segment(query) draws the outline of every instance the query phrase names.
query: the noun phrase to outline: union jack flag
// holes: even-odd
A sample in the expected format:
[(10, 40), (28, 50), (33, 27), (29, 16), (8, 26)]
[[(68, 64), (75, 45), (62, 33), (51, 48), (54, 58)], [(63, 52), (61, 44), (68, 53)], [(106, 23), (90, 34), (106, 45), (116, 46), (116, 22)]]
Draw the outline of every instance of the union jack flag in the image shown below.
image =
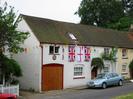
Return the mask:
[(84, 47), (85, 55), (85, 61), (90, 61), (90, 55), (91, 51), (89, 47)]
[(82, 62), (82, 61), (84, 57), (83, 58), (84, 54), (84, 47), (83, 46), (79, 46), (76, 50), (77, 50), (77, 56), (76, 57), (78, 62)]
[(74, 62), (75, 60), (75, 46), (69, 46), (69, 50), (68, 48), (69, 52), (69, 62)]

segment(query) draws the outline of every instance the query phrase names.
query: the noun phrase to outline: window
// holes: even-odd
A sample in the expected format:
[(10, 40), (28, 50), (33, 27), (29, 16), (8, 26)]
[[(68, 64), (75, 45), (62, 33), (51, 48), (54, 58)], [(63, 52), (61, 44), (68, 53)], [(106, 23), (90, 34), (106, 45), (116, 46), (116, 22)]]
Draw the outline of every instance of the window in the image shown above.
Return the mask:
[(84, 65), (76, 65), (74, 68), (74, 77), (79, 77), (84, 76)]
[(59, 54), (59, 46), (49, 46), (49, 54)]
[(73, 40), (77, 40), (75, 36), (71, 33), (69, 33), (70, 38)]
[(118, 77), (118, 74), (116, 73), (112, 73), (113, 78), (114, 77)]
[(108, 73), (109, 71), (109, 67), (104, 67), (104, 73)]
[(104, 54), (108, 55), (109, 53), (109, 48), (104, 48)]
[(74, 67), (74, 76), (82, 76), (83, 74), (83, 67)]
[(127, 58), (127, 49), (123, 48), (125, 49), (122, 49), (122, 58)]
[(126, 72), (127, 64), (126, 63), (122, 65), (122, 72)]

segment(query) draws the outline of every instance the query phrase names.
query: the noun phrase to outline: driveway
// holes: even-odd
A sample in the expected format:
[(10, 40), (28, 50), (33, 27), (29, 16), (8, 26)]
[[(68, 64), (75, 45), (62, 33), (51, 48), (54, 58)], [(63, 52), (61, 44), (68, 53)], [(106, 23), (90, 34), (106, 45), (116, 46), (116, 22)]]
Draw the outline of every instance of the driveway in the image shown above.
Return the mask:
[(68, 89), (60, 91), (53, 91), (45, 92), (40, 94), (36, 93), (22, 92), (23, 97), (25, 97), (22, 99), (112, 99), (113, 97), (129, 93), (133, 92), (133, 83), (125, 83), (127, 84), (124, 84), (124, 86), (115, 87), (117, 86), (106, 88), (108, 89), (96, 89), (80, 88)]

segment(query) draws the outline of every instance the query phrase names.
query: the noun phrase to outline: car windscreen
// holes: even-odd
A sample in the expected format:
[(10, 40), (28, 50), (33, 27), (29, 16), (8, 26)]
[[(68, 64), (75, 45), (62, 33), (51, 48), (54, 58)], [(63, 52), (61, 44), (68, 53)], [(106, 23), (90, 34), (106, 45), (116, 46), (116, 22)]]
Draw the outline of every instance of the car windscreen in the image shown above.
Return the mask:
[(96, 78), (97, 79), (105, 78), (105, 73), (101, 73), (103, 74), (98, 74)]

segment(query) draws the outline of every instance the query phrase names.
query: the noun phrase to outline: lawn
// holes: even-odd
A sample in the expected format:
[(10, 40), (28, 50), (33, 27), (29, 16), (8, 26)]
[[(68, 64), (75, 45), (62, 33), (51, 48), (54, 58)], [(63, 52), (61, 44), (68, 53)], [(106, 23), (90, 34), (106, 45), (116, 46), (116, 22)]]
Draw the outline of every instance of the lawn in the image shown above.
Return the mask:
[(119, 96), (113, 99), (133, 99), (133, 93), (130, 93), (130, 94)]

